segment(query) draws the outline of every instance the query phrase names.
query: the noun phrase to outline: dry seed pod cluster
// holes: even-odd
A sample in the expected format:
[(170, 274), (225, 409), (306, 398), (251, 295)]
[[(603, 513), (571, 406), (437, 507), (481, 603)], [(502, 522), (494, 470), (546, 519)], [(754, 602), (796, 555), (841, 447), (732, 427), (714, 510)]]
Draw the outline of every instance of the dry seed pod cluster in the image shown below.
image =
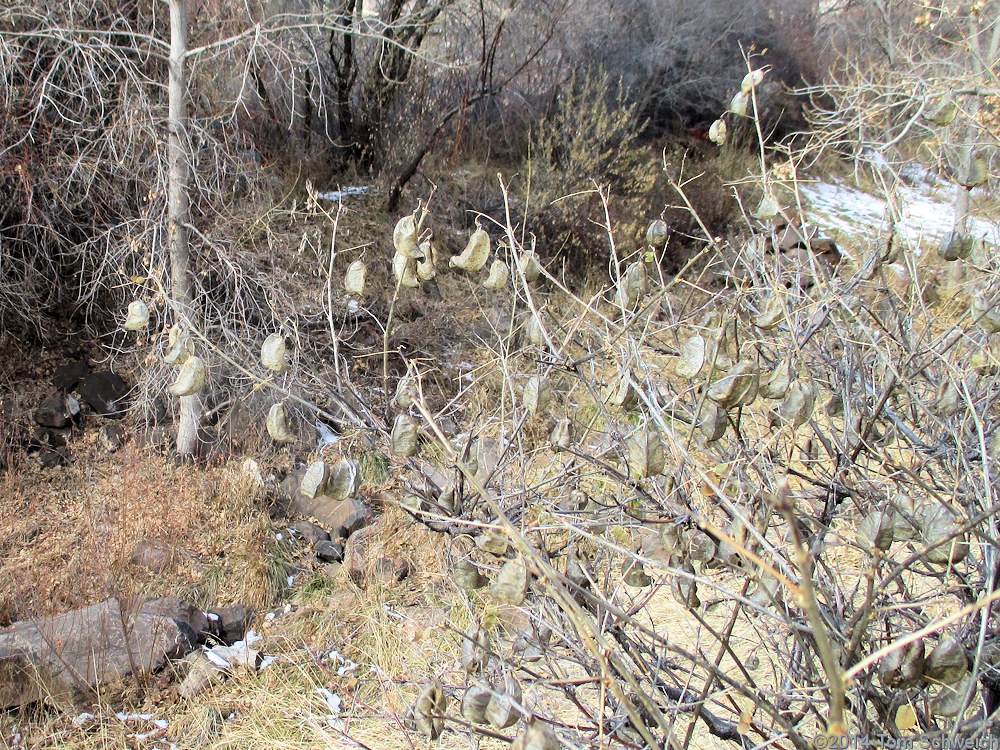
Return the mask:
[(145, 302), (139, 300), (131, 302), (128, 306), (126, 319), (123, 325), (124, 330), (131, 331), (137, 331), (143, 329), (148, 325), (150, 316), (149, 309)]
[[(966, 650), (959, 640), (945, 633), (936, 645), (927, 653), (922, 639), (903, 644), (886, 655), (879, 663), (879, 679), (889, 688), (900, 690), (908, 689), (922, 683), (941, 686), (938, 692), (931, 702), (931, 713), (940, 716), (955, 716), (961, 708), (967, 691), (974, 679), (969, 667), (969, 660)], [(984, 663), (990, 663), (989, 656), (984, 652)]]
[(178, 324), (174, 324), (168, 332), (167, 351), (162, 359), (166, 364), (175, 365), (181, 365), (191, 357), (193, 353), (193, 347), (189, 334), (185, 328)]
[(886, 552), (895, 541), (912, 541), (929, 547), (924, 556), (927, 562), (935, 565), (946, 566), (960, 563), (969, 553), (968, 533), (961, 530), (961, 522), (949, 509), (934, 502), (918, 503), (908, 496), (900, 495), (893, 500), (889, 509), (873, 511), (864, 517), (858, 525), (857, 536), (858, 545), (865, 549), (876, 548)]
[(742, 360), (731, 367), (724, 376), (710, 385), (706, 393), (706, 397), (722, 408), (730, 409), (751, 404), (757, 397), (759, 390), (760, 375), (756, 363), (749, 360)]

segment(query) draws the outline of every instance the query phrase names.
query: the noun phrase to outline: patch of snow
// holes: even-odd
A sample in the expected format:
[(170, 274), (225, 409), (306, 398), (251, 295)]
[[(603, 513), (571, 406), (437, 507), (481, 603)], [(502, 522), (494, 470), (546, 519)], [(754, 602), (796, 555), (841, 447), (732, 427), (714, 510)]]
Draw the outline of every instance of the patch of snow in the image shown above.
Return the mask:
[(335, 716), (340, 713), (342, 705), (342, 699), (327, 688), (314, 688), (314, 694), (319, 695), (325, 702), (331, 713)]
[(72, 722), (75, 727), (81, 727), (88, 722), (93, 720), (96, 718), (94, 714), (89, 712), (82, 712), (77, 716), (73, 718)]
[(316, 193), (316, 198), (321, 200), (340, 201), (345, 197), (363, 194), (369, 190), (369, 186), (350, 186), (334, 191), (325, 191)]
[(271, 656), (267, 656), (262, 659), (259, 666), (258, 671), (265, 669), (278, 658), (272, 655)]
[(318, 447), (321, 448), (327, 445), (335, 444), (338, 440), (337, 436), (333, 432), (328, 426), (318, 419), (315, 423), (316, 428), (319, 433), (319, 437), (317, 443)]

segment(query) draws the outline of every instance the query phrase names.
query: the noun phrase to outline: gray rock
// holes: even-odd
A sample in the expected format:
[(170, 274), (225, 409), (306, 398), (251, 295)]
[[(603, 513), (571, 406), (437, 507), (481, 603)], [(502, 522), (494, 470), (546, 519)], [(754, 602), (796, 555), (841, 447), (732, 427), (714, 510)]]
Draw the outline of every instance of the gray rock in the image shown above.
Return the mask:
[(185, 657), (186, 674), (180, 683), (177, 690), (179, 696), (184, 699), (189, 699), (199, 694), (214, 683), (221, 682), (224, 678), (223, 670), (209, 659), (203, 650), (197, 650), (192, 652)]
[(108, 424), (102, 426), (99, 432), (99, 440), (102, 447), (106, 452), (111, 453), (117, 452), (125, 444), (126, 436), (124, 428), (118, 424)]
[(242, 639), (255, 615), (254, 609), (241, 604), (217, 608), (208, 612), (209, 631), (214, 639), (230, 644)]
[(127, 399), (129, 388), (125, 381), (116, 373), (109, 371), (102, 371), (87, 375), (78, 382), (78, 391), (85, 402), (96, 412), (101, 415), (114, 418), (124, 417), (127, 407)]
[(130, 557), (132, 563), (158, 573), (169, 567), (173, 560), (174, 550), (165, 544), (147, 539), (141, 539), (135, 546)]
[(321, 562), (341, 562), (344, 558), (344, 546), (340, 541), (320, 540), (315, 544), (314, 553), (317, 560)]
[(65, 448), (51, 448), (43, 449), (39, 454), (39, 458), (40, 464), (43, 469), (48, 469), (66, 465), (70, 462), (71, 458), (69, 451)]
[(0, 632), (0, 709), (26, 705), (42, 699), (71, 700), (102, 684), (117, 681), (134, 673), (149, 674), (160, 668), (171, 658), (180, 658), (195, 646), (200, 612), (190, 604), (174, 599), (152, 599), (137, 607), (122, 606), (118, 599), (109, 599), (62, 615), (19, 622), (9, 629)]
[[(76, 400), (61, 393), (53, 393), (43, 399), (34, 413), (34, 421), (43, 427), (50, 428), (63, 428), (69, 425), (74, 414), (72, 407)], [(79, 413), (79, 405), (76, 403), (76, 413)]]
[(370, 511), (363, 501), (357, 498), (338, 500), (326, 495), (318, 495), (314, 498), (308, 498), (297, 494), (292, 501), (290, 509), (301, 515), (315, 518), (330, 530), (330, 537), (334, 539), (346, 539), (369, 522), (371, 517)]
[(330, 540), (331, 536), (328, 532), (316, 524), (303, 520), (295, 523), (292, 527), (310, 546), (315, 545), (321, 541)]

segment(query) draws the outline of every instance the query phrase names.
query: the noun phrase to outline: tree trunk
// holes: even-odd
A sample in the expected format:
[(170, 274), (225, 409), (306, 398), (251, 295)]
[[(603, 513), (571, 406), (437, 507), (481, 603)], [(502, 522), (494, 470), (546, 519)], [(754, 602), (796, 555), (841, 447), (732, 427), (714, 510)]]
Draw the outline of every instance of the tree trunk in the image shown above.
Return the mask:
[[(189, 204), (188, 186), (189, 176), (187, 138), (187, 114), (184, 65), (187, 48), (187, 17), (185, 0), (169, 0), (171, 37), (171, 47), (169, 63), (168, 108), (168, 215), (167, 224), (171, 274), (170, 294), (176, 315), (186, 327), (196, 327), (200, 323), (196, 318), (193, 294), (193, 276), (188, 238)], [(195, 453), (202, 406), (199, 394), (180, 397), (180, 420), (177, 436), (177, 454), (189, 456)]]

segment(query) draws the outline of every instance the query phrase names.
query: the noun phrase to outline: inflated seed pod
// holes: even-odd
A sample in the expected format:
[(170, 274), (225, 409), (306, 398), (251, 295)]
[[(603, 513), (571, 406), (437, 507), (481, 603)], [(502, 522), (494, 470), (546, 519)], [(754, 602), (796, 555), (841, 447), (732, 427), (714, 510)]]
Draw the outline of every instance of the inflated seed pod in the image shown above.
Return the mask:
[(756, 208), (753, 213), (753, 216), (760, 221), (769, 221), (777, 216), (780, 210), (779, 204), (771, 193), (765, 192), (762, 196)]
[(167, 389), (171, 394), (180, 397), (184, 397), (192, 395), (200, 391), (204, 386), (206, 379), (206, 368), (201, 358), (193, 356), (185, 361), (179, 370), (177, 378)]
[(938, 247), (938, 254), (943, 260), (952, 261), (968, 258), (971, 254), (973, 249), (974, 239), (967, 235), (956, 231), (947, 233), (942, 239)]
[(989, 300), (984, 291), (980, 290), (973, 295), (971, 306), (971, 312), (973, 319), (976, 319), (979, 326), (988, 333), (995, 333), (1000, 332), (1000, 309)]
[(925, 662), (925, 647), (922, 639), (918, 639), (899, 648), (889, 653), (879, 663), (879, 677), (883, 684), (890, 688), (900, 690), (909, 688), (917, 684), (923, 674)]
[(781, 361), (772, 372), (761, 378), (759, 389), (759, 395), (764, 398), (775, 400), (784, 399), (787, 394), (792, 381), (791, 368), (791, 363), (788, 361)]
[(506, 262), (496, 259), (491, 266), (488, 278), (483, 283), (484, 287), (491, 290), (499, 290), (507, 285), (510, 275), (510, 269)]
[(553, 447), (560, 450), (566, 450), (570, 448), (573, 442), (573, 426), (572, 421), (568, 418), (564, 418), (557, 421), (550, 435), (550, 442)]
[(965, 167), (964, 173), (959, 181), (962, 186), (971, 189), (984, 185), (988, 179), (989, 175), (987, 159), (982, 152), (976, 151), (970, 155), (968, 164)]
[(694, 335), (687, 339), (681, 347), (678, 358), (674, 362), (674, 371), (678, 376), (691, 381), (700, 374), (706, 363), (706, 340), (700, 335)]
[(789, 423), (796, 428), (806, 423), (812, 415), (815, 404), (815, 389), (810, 381), (798, 379), (791, 384), (785, 397), (778, 409), (779, 416), (785, 423)]
[(485, 669), (489, 662), (491, 655), (491, 638), (489, 632), (478, 623), (472, 623), (463, 635), (461, 650), (461, 663), (465, 670), (471, 674), (480, 672)]
[(755, 362), (748, 360), (742, 360), (731, 367), (724, 376), (710, 385), (706, 393), (706, 397), (724, 409), (729, 409), (750, 404), (756, 399), (759, 391), (759, 372)]
[(729, 423), (728, 412), (715, 404), (706, 401), (702, 406), (696, 421), (696, 426), (707, 442), (711, 443), (722, 438), (727, 431)]
[(688, 550), (688, 556), (690, 560), (706, 563), (714, 559), (718, 551), (716, 543), (709, 535), (702, 531), (696, 529), (691, 534), (687, 542)]
[(626, 371), (618, 374), (604, 389), (604, 401), (607, 405), (625, 409), (630, 409), (636, 405), (638, 401), (638, 395), (632, 384), (632, 379), (630, 373)]
[(509, 540), (506, 534), (490, 530), (476, 538), (476, 546), (483, 551), (496, 556), (502, 556), (506, 554), (509, 548)]
[(659, 546), (666, 555), (671, 557), (682, 554), (685, 550), (685, 546), (686, 542), (684, 533), (684, 529), (681, 525), (674, 523), (664, 523), (659, 525), (658, 538)]
[(498, 599), (511, 605), (518, 606), (524, 601), (528, 587), (528, 572), (522, 560), (518, 558), (507, 561), (501, 568), (490, 587), (491, 593)]
[(658, 219), (651, 222), (647, 229), (645, 237), (645, 242), (648, 247), (658, 248), (662, 248), (669, 236), (669, 226), (664, 220)]
[(472, 724), (484, 725), (489, 723), (486, 713), (487, 707), (494, 692), (487, 682), (480, 680), (467, 688), (463, 696), (460, 710), (462, 717)]
[(551, 386), (547, 378), (540, 376), (532, 376), (526, 383), (522, 396), (522, 402), (525, 408), (533, 415), (543, 412), (547, 409), (552, 400), (553, 396)]
[(399, 381), (396, 388), (393, 399), (393, 404), (401, 408), (408, 408), (413, 402), (418, 393), (417, 385), (413, 377), (409, 375), (404, 375)]
[(562, 746), (551, 727), (536, 721), (530, 721), (515, 738), (511, 745), (510, 750), (561, 750)]
[(523, 274), (526, 281), (533, 284), (541, 275), (542, 269), (534, 250), (526, 250), (518, 257), (517, 262), (518, 268)]
[(949, 125), (956, 119), (959, 109), (957, 104), (950, 96), (946, 96), (935, 102), (929, 101), (925, 103), (924, 117), (931, 123), (940, 127), (945, 127)]
[(628, 266), (619, 280), (617, 289), (619, 302), (624, 307), (628, 309), (634, 308), (648, 291), (648, 279), (644, 263), (640, 261), (635, 261)]
[(175, 365), (181, 365), (192, 356), (192, 347), (189, 334), (181, 325), (173, 325), (168, 333), (167, 351), (162, 359), (166, 364)]
[(273, 333), (265, 339), (261, 347), (260, 356), (262, 364), (268, 369), (275, 372), (283, 372), (287, 367), (285, 356), (286, 354), (286, 343), (285, 336), (280, 333)]
[(408, 414), (400, 414), (395, 418), (391, 434), (391, 447), (394, 454), (403, 457), (412, 457), (418, 452), (418, 422)]
[(131, 331), (137, 331), (143, 329), (148, 325), (150, 316), (148, 307), (144, 301), (136, 300), (129, 304), (127, 310), (127, 317), (123, 324), (124, 330)]
[(931, 713), (937, 716), (952, 717), (957, 716), (965, 705), (966, 696), (975, 689), (975, 677), (971, 672), (967, 672), (955, 685), (943, 685), (931, 701), (930, 707)]
[(653, 581), (647, 574), (641, 562), (627, 557), (623, 562), (623, 574), (622, 579), (625, 584), (634, 587), (647, 587), (651, 585)]
[(416, 274), (416, 270), (417, 260), (406, 256), (401, 253), (395, 253), (393, 260), (393, 271), (395, 280), (401, 287), (412, 288), (416, 288), (420, 286), (420, 280)]
[(504, 676), (503, 685), (494, 691), (487, 706), (486, 716), (490, 724), (500, 730), (511, 726), (519, 720), (521, 715), (520, 711), (516, 706), (522, 702), (522, 694), (520, 686), (516, 679), (509, 673)]
[(751, 321), (755, 326), (764, 330), (770, 330), (776, 327), (784, 318), (784, 309), (780, 298), (776, 295), (770, 295), (767, 299), (762, 310), (752, 317)]
[(324, 461), (320, 460), (309, 464), (302, 478), (299, 489), (299, 493), (308, 498), (313, 498), (322, 493), (327, 481), (329, 474), (328, 467)]
[(345, 275), (344, 283), (345, 291), (351, 295), (359, 296), (364, 293), (367, 271), (367, 267), (364, 261), (360, 260), (355, 260), (349, 265)]
[(343, 459), (330, 468), (326, 483), (326, 493), (338, 500), (345, 500), (357, 495), (360, 484), (360, 467), (358, 461), (351, 459)]
[(456, 560), (452, 563), (451, 570), (451, 577), (460, 588), (467, 591), (471, 591), (479, 589), (483, 587), (489, 582), (487, 578), (481, 574), (477, 566), (467, 556)]
[(727, 127), (725, 121), (718, 119), (712, 123), (709, 129), (708, 136), (710, 141), (720, 146), (725, 144), (727, 137)]
[(665, 466), (665, 453), (663, 443), (658, 431), (654, 429), (641, 429), (634, 432), (626, 441), (625, 445), (630, 476), (636, 479), (640, 479), (661, 474)]
[(857, 543), (865, 550), (871, 549), (888, 550), (894, 541), (894, 525), (891, 511), (876, 510), (866, 515), (859, 524), (856, 531)]
[(921, 538), (928, 545), (938, 545), (927, 551), (925, 558), (929, 563), (937, 565), (947, 565), (960, 563), (970, 551), (966, 532), (957, 532), (961, 525), (958, 519), (954, 517), (948, 509), (944, 507), (929, 504), (919, 509), (917, 513), (921, 526)]
[(930, 682), (948, 685), (958, 682), (968, 671), (968, 658), (964, 647), (958, 639), (946, 634), (932, 650), (922, 664), (923, 677)]
[(284, 443), (294, 443), (298, 439), (288, 430), (286, 412), (283, 404), (279, 402), (273, 405), (270, 409), (267, 416), (266, 423), (267, 431), (271, 438), (277, 442)]
[(756, 69), (748, 72), (742, 80), (740, 90), (742, 94), (749, 95), (757, 87), (762, 83), (765, 75), (765, 69)]
[(529, 342), (536, 347), (544, 348), (548, 346), (542, 323), (538, 315), (532, 312), (525, 323), (525, 334)]
[(487, 262), (491, 247), (491, 242), (488, 233), (478, 226), (471, 236), (464, 250), (459, 255), (451, 257), (448, 265), (470, 272), (476, 272), (482, 269)]
[[(701, 604), (697, 590), (697, 583), (693, 577), (683, 576), (678, 575), (673, 577), (671, 583), (671, 592), (675, 600), (688, 609), (697, 609)], [(694, 575), (694, 569), (690, 562), (685, 561), (680, 567), (684, 571), (692, 576)]]
[(432, 740), (437, 739), (444, 731), (444, 719), (446, 707), (446, 697), (439, 682), (436, 680), (426, 686), (419, 696), (414, 706), (413, 713), (414, 722), (417, 730)]
[(416, 211), (414, 213), (403, 217), (396, 223), (393, 233), (393, 244), (397, 254), (410, 259), (419, 259), (422, 255), (419, 248), (417, 232)]
[(954, 382), (950, 379), (945, 379), (940, 384), (937, 391), (937, 396), (931, 410), (940, 417), (947, 417), (952, 416), (962, 411), (964, 404), (960, 390)]
[(729, 111), (738, 116), (743, 117), (747, 115), (749, 100), (749, 96), (745, 93), (740, 91), (733, 96), (729, 105)]

